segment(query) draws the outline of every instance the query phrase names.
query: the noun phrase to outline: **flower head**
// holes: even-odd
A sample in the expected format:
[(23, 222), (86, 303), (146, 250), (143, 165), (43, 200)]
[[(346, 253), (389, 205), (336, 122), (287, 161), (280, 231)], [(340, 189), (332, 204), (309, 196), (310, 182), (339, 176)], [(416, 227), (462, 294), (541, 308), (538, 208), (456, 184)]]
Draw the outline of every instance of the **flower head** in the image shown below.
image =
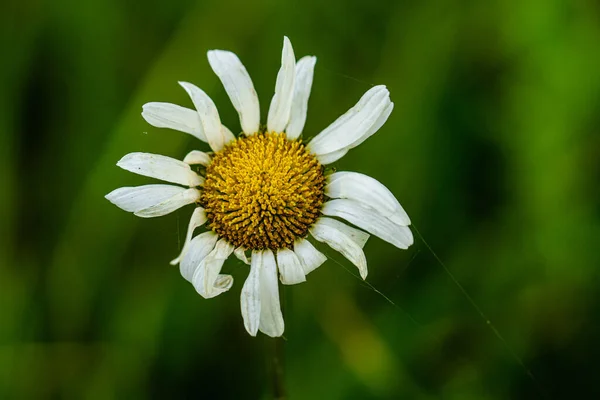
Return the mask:
[[(233, 254), (251, 266), (242, 290), (241, 303), (244, 326), (252, 336), (259, 330), (270, 336), (283, 335), (284, 324), (279, 301), (278, 277), (283, 284), (296, 284), (305, 281), (307, 275), (326, 261), (326, 257), (314, 247), (309, 238), (325, 243), (341, 253), (357, 267), (363, 280), (367, 275), (367, 263), (362, 249), (371, 233), (403, 250), (413, 243), (409, 217), (391, 192), (375, 179), (355, 172), (330, 172), (324, 167), (336, 161), (376, 132), (386, 121), (393, 108), (386, 86), (375, 86), (365, 93), (356, 105), (305, 145), (300, 137), (305, 123), (316, 58), (307, 55), (296, 62), (290, 40), (285, 36), (282, 56), (282, 65), (277, 77), (275, 91), (270, 105), (266, 127), (260, 127), (259, 100), (248, 73), (236, 55), (228, 51), (214, 50), (208, 52), (209, 63), (221, 81), (239, 115), (242, 132), (237, 138), (221, 123), (216, 106), (206, 93), (191, 83), (179, 82), (191, 98), (195, 110), (168, 103), (148, 103), (143, 106), (142, 116), (153, 126), (169, 128), (188, 133), (209, 144), (213, 152), (192, 151), (181, 161), (157, 154), (133, 153), (124, 156), (116, 165), (131, 172), (169, 182), (177, 185), (157, 184), (119, 188), (108, 194), (107, 199), (121, 208), (141, 217), (162, 216), (189, 204), (195, 205), (181, 254), (170, 263), (179, 265), (182, 276), (193, 284), (198, 293), (205, 298), (214, 297), (232, 288), (233, 277), (220, 273), (225, 260)], [(196, 229), (204, 226), (205, 231), (193, 237)]]

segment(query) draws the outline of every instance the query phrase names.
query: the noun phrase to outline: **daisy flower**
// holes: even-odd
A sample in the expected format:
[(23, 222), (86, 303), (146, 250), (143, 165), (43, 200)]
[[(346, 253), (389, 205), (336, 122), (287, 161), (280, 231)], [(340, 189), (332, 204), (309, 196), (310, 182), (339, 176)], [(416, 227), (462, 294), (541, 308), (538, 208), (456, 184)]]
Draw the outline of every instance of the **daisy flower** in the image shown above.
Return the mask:
[[(362, 249), (371, 233), (401, 249), (407, 249), (413, 242), (409, 217), (391, 192), (375, 179), (356, 172), (332, 172), (326, 168), (371, 136), (384, 124), (394, 108), (384, 85), (373, 87), (362, 96), (356, 105), (305, 144), (300, 138), (306, 119), (316, 57), (307, 56), (296, 61), (290, 40), (285, 36), (280, 67), (265, 127), (260, 124), (259, 100), (248, 72), (235, 54), (229, 51), (215, 50), (208, 51), (208, 62), (221, 81), (239, 116), (242, 131), (237, 138), (221, 122), (216, 106), (206, 93), (191, 83), (179, 82), (191, 98), (195, 110), (168, 103), (153, 102), (144, 105), (142, 115), (147, 122), (156, 127), (173, 129), (190, 134), (209, 145), (213, 152), (192, 151), (181, 161), (158, 154), (138, 153), (127, 154), (116, 164), (125, 170), (171, 183), (118, 188), (105, 197), (119, 207), (140, 217), (159, 217), (192, 203), (194, 207), (181, 253), (170, 263), (179, 264), (181, 275), (192, 284), (202, 297), (211, 298), (229, 290), (233, 283), (233, 277), (220, 273), (225, 260), (233, 254), (251, 267), (241, 293), (241, 312), (246, 330), (255, 337), (258, 330), (274, 338), (284, 333), (284, 321), (280, 307), (278, 279), (287, 285), (304, 282), (307, 275), (326, 261), (326, 256), (314, 247), (309, 238), (325, 243), (340, 253), (357, 267), (362, 278), (367, 277), (367, 262)], [(206, 231), (193, 237), (199, 227)]]

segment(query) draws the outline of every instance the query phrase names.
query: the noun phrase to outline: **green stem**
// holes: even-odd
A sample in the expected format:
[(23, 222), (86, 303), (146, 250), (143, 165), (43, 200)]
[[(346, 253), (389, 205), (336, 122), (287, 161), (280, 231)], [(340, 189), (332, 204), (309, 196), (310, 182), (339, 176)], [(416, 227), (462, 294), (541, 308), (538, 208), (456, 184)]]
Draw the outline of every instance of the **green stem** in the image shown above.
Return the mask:
[[(285, 400), (287, 397), (285, 382), (285, 371), (284, 367), (285, 363), (284, 357), (285, 343), (284, 339), (281, 337), (272, 338), (268, 337), (266, 339), (267, 352), (266, 350), (267, 358), (268, 372), (271, 378), (271, 386), (274, 400)], [(285, 316), (285, 293), (283, 285), (279, 285), (280, 291), (280, 301), (282, 312)]]

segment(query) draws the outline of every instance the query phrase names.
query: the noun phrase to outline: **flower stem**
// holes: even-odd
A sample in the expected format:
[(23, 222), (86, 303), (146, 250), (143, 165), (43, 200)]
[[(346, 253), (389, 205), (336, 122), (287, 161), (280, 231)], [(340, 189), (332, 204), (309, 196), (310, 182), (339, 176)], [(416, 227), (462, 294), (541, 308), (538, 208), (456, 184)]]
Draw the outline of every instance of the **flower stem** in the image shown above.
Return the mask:
[(276, 338), (267, 338), (268, 352), (268, 362), (269, 374), (271, 378), (271, 385), (274, 400), (285, 400), (287, 397), (285, 386), (284, 361), (284, 340), (280, 337)]
[[(287, 399), (287, 392), (286, 394), (284, 366), (285, 362), (284, 358), (285, 342), (282, 336), (274, 338), (266, 337), (266, 348), (268, 373), (271, 378), (271, 387), (274, 400), (283, 400)], [(280, 299), (282, 314), (285, 315), (285, 290), (283, 285), (279, 285)]]

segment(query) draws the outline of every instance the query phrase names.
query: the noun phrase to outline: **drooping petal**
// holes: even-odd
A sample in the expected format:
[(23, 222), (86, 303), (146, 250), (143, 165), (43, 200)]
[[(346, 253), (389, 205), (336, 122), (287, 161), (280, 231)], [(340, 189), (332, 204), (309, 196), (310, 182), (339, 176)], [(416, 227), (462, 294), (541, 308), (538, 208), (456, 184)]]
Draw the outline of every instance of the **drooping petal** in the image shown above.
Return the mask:
[(205, 136), (212, 150), (216, 152), (220, 150), (228, 143), (228, 139), (222, 130), (220, 118), (215, 104), (206, 93), (196, 86), (187, 82), (178, 82), (186, 91), (190, 97), (200, 116)]
[(396, 224), (403, 226), (407, 226), (411, 223), (407, 214), (390, 190), (378, 181), (366, 175), (354, 172), (336, 172), (328, 177), (328, 183), (325, 188), (326, 195), (332, 198), (343, 198), (357, 201), (364, 205), (373, 209)]
[(173, 183), (177, 183), (185, 186), (194, 187), (202, 185), (204, 180), (192, 170), (188, 164), (178, 160), (162, 155), (147, 153), (136, 152), (125, 155), (116, 165), (126, 170), (137, 174), (154, 178)]
[(178, 194), (184, 192), (186, 188), (171, 185), (161, 184), (153, 184), (134, 187), (124, 187), (114, 190), (105, 196), (109, 201), (125, 211), (132, 212), (136, 212), (161, 203)]
[(245, 251), (246, 253), (246, 249), (242, 247), (239, 247), (234, 250), (234, 254), (239, 260), (248, 265), (250, 265), (250, 259), (246, 256)]
[(263, 251), (262, 266), (260, 274), (260, 288), (261, 304), (259, 330), (271, 337), (277, 337), (282, 335), (284, 331), (284, 321), (280, 305), (277, 274), (277, 267), (274, 255), (272, 251), (268, 249)]
[(316, 57), (312, 56), (305, 56), (296, 63), (295, 72), (294, 94), (293, 95), (290, 116), (286, 131), (287, 138), (291, 140), (298, 138), (302, 132), (304, 127), (307, 115), (308, 102), (310, 95), (313, 79), (314, 69), (316, 61)]
[(191, 165), (200, 165), (207, 166), (211, 163), (211, 158), (207, 153), (196, 150), (193, 150), (187, 154), (183, 160), (183, 162), (184, 162)]
[(245, 328), (250, 335), (256, 336), (259, 327), (261, 308), (260, 283), (260, 278), (263, 261), (263, 251), (257, 250), (253, 250), (251, 258), (251, 265), (250, 272), (242, 288), (240, 301), (241, 305), (241, 311)]
[(200, 263), (198, 267), (195, 271), (192, 278), (192, 282), (197, 292), (203, 297), (208, 299), (216, 296), (230, 289), (234, 279), (228, 275), (220, 275), (221, 269), (225, 261), (231, 254), (234, 250), (234, 247), (224, 239), (220, 239), (216, 244), (214, 248)]
[[(372, 88), (364, 94), (357, 104), (314, 138), (306, 147), (323, 163), (321, 156), (337, 152), (341, 158), (345, 153), (341, 150), (348, 150), (354, 147), (376, 132), (386, 120), (391, 111), (389, 93), (385, 86), (381, 85)], [(326, 158), (329, 163), (338, 159), (332, 159), (331, 155)]]
[(204, 258), (213, 250), (218, 239), (218, 235), (212, 231), (207, 231), (193, 238), (190, 243), (187, 251), (183, 255), (180, 262), (180, 273), (185, 279), (191, 283), (195, 272)]
[(167, 128), (172, 129), (190, 134), (202, 141), (207, 142), (199, 115), (197, 111), (182, 107), (171, 103), (151, 102), (143, 105), (142, 117), (151, 125), (160, 128)]
[(319, 220), (319, 225), (325, 225), (342, 233), (346, 236), (351, 239), (362, 249), (370, 236), (369, 234), (358, 229), (352, 227), (344, 223), (334, 219), (325, 217), (321, 217)]
[(390, 243), (401, 249), (407, 249), (413, 242), (413, 237), (409, 228), (405, 226), (401, 226), (382, 216), (376, 211), (371, 208), (367, 207), (356, 201), (347, 199), (334, 199), (325, 203), (321, 211), (325, 215), (342, 218), (353, 224)]
[(284, 36), (284, 42), (281, 61), (282, 65), (278, 73), (274, 95), (269, 108), (267, 126), (269, 131), (273, 132), (283, 132), (289, 122), (293, 96), (294, 92), (295, 72), (295, 58), (292, 46), (288, 38)]
[(208, 52), (209, 64), (222, 83), (234, 107), (239, 114), (241, 126), (244, 133), (248, 135), (258, 132), (260, 120), (259, 100), (251, 79), (246, 69), (237, 56), (232, 52), (220, 50), (212, 50)]
[(159, 217), (170, 213), (184, 206), (195, 202), (199, 200), (201, 195), (200, 191), (193, 188), (189, 188), (160, 203), (135, 212), (134, 215), (145, 218)]
[(314, 270), (324, 263), (328, 259), (325, 255), (316, 249), (308, 240), (304, 239), (299, 239), (294, 242), (294, 251), (300, 261), (305, 275), (306, 275)]
[(357, 267), (362, 278), (365, 279), (368, 273), (366, 258), (362, 249), (353, 239), (342, 232), (336, 229), (329, 224), (323, 223), (321, 217), (309, 230), (313, 237), (319, 241), (327, 244), (335, 250), (339, 252)]
[(185, 241), (179, 256), (170, 262), (171, 265), (175, 265), (178, 264), (181, 258), (186, 252), (191, 241), (194, 230), (198, 227), (203, 225), (207, 219), (206, 214), (203, 207), (196, 207), (190, 219), (187, 232)]
[(297, 255), (291, 250), (285, 248), (277, 250), (277, 263), (280, 275), (280, 279), (283, 284), (291, 285), (306, 281), (306, 280), (302, 265)]

